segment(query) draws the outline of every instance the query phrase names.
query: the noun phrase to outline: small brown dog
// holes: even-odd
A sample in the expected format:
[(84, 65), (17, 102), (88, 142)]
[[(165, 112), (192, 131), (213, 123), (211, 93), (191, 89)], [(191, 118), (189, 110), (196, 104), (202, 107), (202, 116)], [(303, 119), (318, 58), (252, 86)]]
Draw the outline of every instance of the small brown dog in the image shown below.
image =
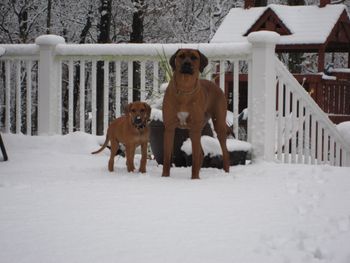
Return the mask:
[(146, 173), (147, 151), (147, 146), (149, 139), (149, 131), (148, 124), (150, 116), (151, 108), (146, 102), (134, 102), (127, 105), (125, 111), (125, 115), (118, 118), (111, 123), (108, 128), (105, 141), (102, 147), (91, 154), (97, 154), (107, 147), (109, 141), (111, 144), (111, 150), (108, 168), (111, 173), (114, 169), (114, 158), (118, 150), (119, 144), (120, 143), (124, 144), (126, 149), (126, 163), (128, 172), (132, 172), (135, 170), (134, 161), (135, 150), (137, 146), (141, 145), (141, 152), (142, 154), (139, 172)]
[(208, 59), (201, 53), (197, 50), (191, 49), (180, 49), (170, 58), (170, 64), (173, 70), (173, 76), (166, 90), (163, 102), (163, 119), (165, 128), (164, 139), (164, 153), (163, 172), (162, 176), (170, 176), (171, 155), (173, 147), (175, 128), (189, 129), (190, 138), (192, 143), (192, 179), (199, 179), (199, 172), (203, 159), (203, 154), (200, 141), (202, 129), (209, 119), (212, 118), (215, 130), (219, 140), (223, 154), (223, 169), (229, 173), (229, 157), (226, 145), (226, 134), (227, 130), (226, 119), (227, 106), (225, 96), (222, 90), (212, 82), (207, 80), (199, 79), (199, 73), (202, 72), (208, 63)]

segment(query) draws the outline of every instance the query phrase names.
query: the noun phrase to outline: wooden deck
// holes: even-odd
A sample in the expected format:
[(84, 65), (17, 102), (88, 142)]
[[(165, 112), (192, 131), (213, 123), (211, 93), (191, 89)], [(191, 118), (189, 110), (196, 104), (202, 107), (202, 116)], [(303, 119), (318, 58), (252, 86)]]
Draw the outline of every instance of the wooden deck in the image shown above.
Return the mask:
[[(320, 74), (295, 74), (293, 75), (311, 96), (324, 112), (328, 114), (329, 118), (336, 124), (346, 121), (350, 121), (350, 73), (333, 73), (331, 77), (324, 77)], [(247, 74), (239, 74), (239, 112), (240, 112), (247, 107)], [(227, 73), (225, 77), (225, 92), (228, 102), (228, 108), (232, 110), (232, 92), (233, 80), (232, 73)], [(216, 79), (218, 83), (218, 78), (216, 78)]]

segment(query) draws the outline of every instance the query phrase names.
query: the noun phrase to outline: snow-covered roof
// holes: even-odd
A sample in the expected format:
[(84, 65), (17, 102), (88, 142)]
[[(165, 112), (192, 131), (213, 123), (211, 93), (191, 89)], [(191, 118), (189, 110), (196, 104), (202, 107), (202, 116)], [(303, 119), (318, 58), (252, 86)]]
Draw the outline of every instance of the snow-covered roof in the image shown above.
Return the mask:
[(346, 6), (341, 4), (337, 5), (327, 5), (321, 8), (317, 6), (291, 6), (270, 4), (266, 7), (257, 7), (248, 9), (238, 8), (232, 8), (211, 40), (212, 43), (233, 42), (238, 42), (247, 41), (245, 35), (266, 10), (270, 8), (280, 19), (292, 34), (281, 36), (279, 44), (319, 44), (324, 43), (344, 10), (346, 10)]

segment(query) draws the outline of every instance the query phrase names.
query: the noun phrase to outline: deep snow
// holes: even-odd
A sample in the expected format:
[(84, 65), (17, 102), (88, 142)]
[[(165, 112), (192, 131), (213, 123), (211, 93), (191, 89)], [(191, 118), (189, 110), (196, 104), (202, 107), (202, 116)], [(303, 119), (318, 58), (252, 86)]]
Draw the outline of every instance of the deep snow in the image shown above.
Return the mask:
[(213, 168), (201, 170), (201, 180), (190, 181), (190, 168), (173, 168), (170, 178), (161, 178), (161, 168), (153, 161), (148, 161), (148, 174), (126, 173), (125, 159), (119, 157), (116, 162), (116, 171), (112, 173), (107, 172), (108, 150), (96, 156), (89, 153), (98, 148), (101, 138), (81, 133), (75, 133), (67, 136), (33, 137), (3, 134), (9, 157), (9, 162), (0, 162), (0, 258), (2, 263), (39, 262), (197, 262), (277, 262), (308, 262), (350, 262), (350, 168), (341, 168), (326, 166), (288, 165), (262, 162), (244, 166), (233, 166), (229, 174)]

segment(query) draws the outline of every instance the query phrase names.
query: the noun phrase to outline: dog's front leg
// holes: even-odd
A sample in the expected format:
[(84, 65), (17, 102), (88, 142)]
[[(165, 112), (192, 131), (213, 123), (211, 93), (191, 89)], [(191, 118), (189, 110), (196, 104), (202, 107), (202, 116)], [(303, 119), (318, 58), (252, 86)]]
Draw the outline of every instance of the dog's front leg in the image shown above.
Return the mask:
[(126, 147), (126, 159), (127, 171), (129, 172), (133, 172), (135, 169), (134, 164), (134, 160), (135, 150), (136, 146), (133, 144), (127, 144)]
[(203, 152), (201, 146), (201, 141), (200, 143), (201, 137), (201, 131), (199, 130), (195, 130), (191, 129), (190, 131), (190, 135), (192, 146), (192, 179), (199, 179), (199, 172), (202, 165), (203, 157)]
[(147, 155), (147, 142), (141, 144), (141, 154), (142, 154), (141, 158), (140, 167), (139, 171), (142, 173), (146, 173), (146, 169)]
[(171, 127), (165, 127), (164, 135), (164, 139), (163, 164), (163, 171), (162, 175), (163, 177), (167, 177), (170, 176), (171, 157), (173, 149), (174, 138), (175, 132), (175, 128)]

